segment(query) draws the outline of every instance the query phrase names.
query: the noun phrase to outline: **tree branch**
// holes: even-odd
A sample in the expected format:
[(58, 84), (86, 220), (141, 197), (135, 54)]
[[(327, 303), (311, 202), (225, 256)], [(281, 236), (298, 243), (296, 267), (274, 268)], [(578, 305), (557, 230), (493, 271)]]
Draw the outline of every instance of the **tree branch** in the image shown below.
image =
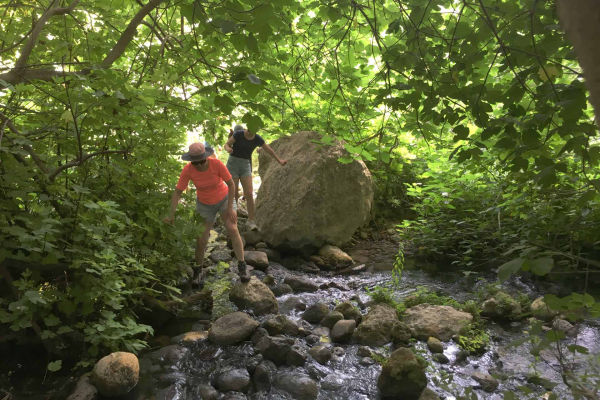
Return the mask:
[(79, 159), (73, 160), (56, 168), (53, 172), (48, 175), (48, 179), (53, 182), (57, 175), (63, 171), (72, 167), (78, 166), (82, 164), (89, 159), (99, 155), (112, 154), (127, 154), (129, 150), (104, 150), (84, 155)]

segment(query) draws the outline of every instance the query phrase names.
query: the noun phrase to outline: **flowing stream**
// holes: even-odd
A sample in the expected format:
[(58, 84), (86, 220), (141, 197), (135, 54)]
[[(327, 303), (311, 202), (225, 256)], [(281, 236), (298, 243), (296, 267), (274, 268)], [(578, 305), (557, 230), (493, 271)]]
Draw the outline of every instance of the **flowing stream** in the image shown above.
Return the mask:
[[(560, 365), (555, 351), (543, 350), (538, 361), (530, 354), (532, 344), (527, 339), (528, 320), (499, 324), (489, 321), (486, 328), (492, 342), (481, 355), (467, 355), (452, 341), (444, 342), (444, 354), (449, 361), (443, 364), (434, 360), (425, 343), (417, 341), (413, 347), (428, 363), (427, 372), (428, 386), (442, 399), (455, 399), (472, 392), (478, 399), (504, 399), (504, 392), (513, 392), (517, 398), (550, 398), (551, 392), (559, 399), (572, 399), (571, 390), (562, 382)], [(211, 383), (219, 372), (229, 367), (242, 368), (255, 365), (261, 357), (251, 342), (229, 346), (220, 346), (205, 340), (187, 346), (171, 345), (148, 353), (141, 357), (141, 381), (131, 399), (201, 399), (200, 387)], [(334, 357), (324, 366), (309, 356), (301, 367), (281, 366), (277, 372), (303, 373), (319, 383), (318, 399), (378, 399), (377, 379), (382, 367), (374, 360), (369, 361), (358, 355), (360, 346), (353, 344), (332, 344)], [(276, 282), (281, 282), (286, 274), (302, 275), (322, 285), (323, 289), (313, 292), (285, 294), (277, 298), (280, 312), (295, 321), (300, 321), (303, 308), (317, 302), (325, 302), (333, 308), (337, 303), (349, 300), (358, 306), (364, 315), (372, 301), (366, 291), (380, 285), (389, 287), (391, 279), (390, 271), (368, 272), (347, 276), (330, 276), (289, 271), (278, 263), (271, 263), (267, 272), (275, 278)], [(436, 272), (434, 276), (416, 269), (404, 271), (399, 286), (394, 289), (398, 300), (410, 295), (420, 286), (448, 295), (461, 302), (473, 298), (473, 294), (487, 281), (457, 274)], [(600, 329), (597, 321), (586, 321), (577, 324), (577, 335), (564, 340), (564, 344), (575, 344), (588, 348), (591, 354), (600, 354)], [(291, 394), (273, 387), (269, 392), (257, 392), (220, 394), (220, 399), (292, 399)], [(593, 370), (593, 356), (582, 355), (577, 359), (566, 359), (576, 376)], [(471, 377), (474, 372), (488, 373), (498, 378), (499, 387), (491, 393), (486, 391)], [(517, 279), (512, 279), (507, 288), (524, 292), (533, 299), (539, 295), (535, 287)], [(394, 245), (388, 245), (388, 254), (380, 249), (377, 262), (394, 260)], [(384, 358), (392, 351), (391, 345), (373, 349)], [(193, 330), (204, 330), (208, 328), (206, 321), (193, 325)], [(544, 379), (540, 380), (531, 379), (535, 373)], [(265, 273), (254, 271), (260, 279)], [(260, 323), (268, 317), (256, 317)], [(298, 342), (306, 339), (298, 336)]]

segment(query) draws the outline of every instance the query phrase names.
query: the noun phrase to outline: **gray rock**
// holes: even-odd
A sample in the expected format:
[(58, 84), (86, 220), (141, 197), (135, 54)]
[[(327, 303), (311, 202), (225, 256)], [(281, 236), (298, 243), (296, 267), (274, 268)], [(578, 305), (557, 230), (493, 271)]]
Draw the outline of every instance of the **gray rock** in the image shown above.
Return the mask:
[(337, 346), (335, 347), (333, 347), (332, 352), (333, 355), (337, 357), (342, 357), (345, 355), (345, 351), (344, 348)]
[(298, 335), (299, 331), (299, 327), (296, 323), (289, 319), (284, 315), (278, 315), (265, 321), (262, 325), (268, 332), (272, 336), (283, 334), (294, 336)]
[(209, 331), (209, 340), (214, 343), (224, 345), (229, 345), (242, 342), (250, 338), (259, 324), (247, 314), (242, 312), (233, 312), (235, 313), (228, 314), (216, 320), (212, 325)]
[(432, 359), (437, 362), (441, 364), (446, 364), (450, 362), (449, 358), (442, 353), (435, 353), (437, 354), (433, 354)]
[(271, 287), (271, 289), (275, 296), (279, 297), (280, 296), (294, 292), (291, 286), (287, 284), (283, 283), (280, 284), (277, 284)]
[(451, 339), (453, 335), (458, 334), (463, 332), (473, 319), (471, 314), (454, 309), (453, 307), (440, 305), (419, 304), (406, 310), (403, 321), (407, 324), (411, 331), (413, 336), (421, 340), (426, 340), (431, 336), (435, 337), (443, 341), (447, 341)]
[(392, 307), (386, 304), (376, 304), (362, 320), (362, 321), (354, 333), (354, 340), (358, 343), (371, 346), (381, 346), (392, 341), (396, 343), (402, 343), (407, 342), (410, 338), (410, 332), (405, 324), (399, 321), (397, 315), (396, 310)]
[(205, 385), (200, 385), (197, 390), (202, 400), (217, 400), (219, 397), (219, 393), (212, 385), (204, 384)]
[(324, 326), (319, 326), (312, 331), (312, 333), (321, 337), (330, 337), (330, 329)]
[(479, 372), (475, 372), (470, 376), (476, 381), (477, 381), (483, 390), (490, 393), (495, 391), (499, 385), (499, 382), (493, 377), (491, 375)]
[(357, 356), (362, 357), (371, 357), (372, 353), (371, 349), (369, 347), (365, 346), (359, 346), (357, 350)]
[(96, 400), (98, 396), (98, 391), (96, 387), (90, 382), (89, 374), (84, 374), (78, 381), (75, 388), (72, 393), (68, 396), (67, 400)]
[(305, 364), (307, 357), (307, 352), (305, 348), (300, 345), (297, 343), (291, 346), (286, 356), (286, 364), (293, 366), (301, 366)]
[(522, 312), (520, 303), (505, 292), (499, 291), (492, 297), (483, 302), (482, 307), (481, 314), (495, 320), (512, 320), (518, 318)]
[(229, 296), (230, 300), (240, 309), (251, 309), (257, 315), (269, 314), (278, 312), (278, 303), (272, 291), (263, 283), (255, 277), (251, 277), (250, 281), (245, 283), (238, 282), (231, 290)]
[(232, 391), (231, 392), (225, 393), (221, 400), (246, 400), (249, 398), (243, 393)]
[(292, 311), (301, 311), (306, 309), (306, 304), (302, 298), (295, 296), (288, 296), (280, 305), (280, 309), (281, 313), (286, 314)]
[(306, 311), (302, 314), (302, 318), (307, 321), (311, 323), (318, 323), (330, 312), (329, 307), (325, 304), (320, 302), (312, 305), (308, 307)]
[(314, 292), (319, 289), (319, 285), (311, 280), (303, 277), (297, 276), (289, 275), (284, 278), (284, 283), (288, 284), (295, 292)]
[(363, 357), (359, 360), (359, 364), (365, 366), (373, 365), (375, 362), (372, 358), (368, 357)]
[(305, 341), (308, 343), (306, 344), (312, 345), (320, 342), (320, 338), (319, 336), (314, 334), (309, 334), (311, 335), (306, 336)]
[(357, 323), (360, 323), (362, 319), (362, 315), (359, 309), (349, 302), (343, 302), (335, 306), (334, 310), (343, 314), (344, 319), (354, 319)]
[(242, 238), (243, 238), (245, 243), (249, 245), (254, 245), (262, 241), (262, 236), (260, 232), (255, 230), (249, 230), (251, 231), (246, 231), (241, 234)]
[(341, 343), (347, 343), (351, 339), (353, 334), (356, 327), (356, 321), (352, 320), (339, 320), (333, 327), (331, 331), (331, 337), (334, 342)]
[(309, 350), (309, 354), (318, 362), (324, 365), (328, 363), (331, 358), (332, 354), (330, 350), (327, 346), (323, 345), (316, 345)]
[(277, 370), (277, 366), (273, 362), (269, 360), (264, 360), (256, 367), (252, 379), (255, 387), (257, 391), (264, 391), (269, 392), (271, 388), (274, 379), (274, 375)]
[(287, 360), (287, 355), (294, 343), (293, 339), (282, 337), (275, 337), (267, 336), (260, 339), (256, 346), (257, 350), (262, 354), (265, 359), (273, 361), (277, 365), (284, 365)]
[(262, 181), (256, 201), (256, 218), (258, 226), (265, 236), (265, 241), (276, 247), (284, 247), (301, 250), (318, 248), (327, 243), (338, 245), (348, 242), (357, 228), (369, 221), (374, 192), (371, 174), (363, 162), (355, 160), (347, 164), (338, 163), (338, 159), (348, 154), (341, 143), (336, 143), (331, 146), (319, 146), (312, 141), (319, 141), (321, 135), (315, 132), (298, 132), (293, 135), (274, 140), (270, 145), (280, 157), (287, 159), (288, 163), (285, 168), (281, 168), (270, 157), (263, 154), (259, 155), (259, 172)]
[(405, 400), (417, 399), (427, 384), (427, 379), (425, 373), (425, 362), (417, 358), (410, 349), (401, 347), (394, 351), (386, 363), (382, 366), (382, 370), (377, 382), (382, 399), (407, 399)]
[(266, 253), (262, 251), (244, 251), (244, 258), (247, 264), (252, 266), (259, 270), (264, 271), (269, 267), (269, 261)]
[(283, 372), (277, 375), (275, 386), (280, 389), (289, 393), (294, 399), (303, 400), (313, 400), (317, 398), (319, 390), (317, 383), (307, 375), (290, 372)]
[(250, 386), (250, 376), (247, 370), (245, 369), (231, 369), (219, 372), (217, 376), (215, 381), (217, 389), (222, 392), (234, 391), (239, 392), (247, 392)]
[(150, 354), (150, 359), (155, 363), (163, 365), (174, 365), (178, 364), (181, 360), (189, 354), (189, 349), (176, 344), (163, 347), (155, 351)]
[(350, 265), (353, 263), (353, 259), (346, 253), (336, 246), (329, 245), (325, 245), (320, 249), (318, 254), (320, 259), (322, 260), (322, 264), (331, 266), (335, 269), (339, 269)]
[(444, 347), (442, 342), (438, 339), (434, 337), (429, 337), (427, 341), (427, 345), (431, 352), (434, 353), (443, 353)]
[(232, 255), (231, 254), (231, 250), (227, 249), (216, 249), (211, 252), (209, 259), (215, 263), (223, 262), (228, 263), (233, 259)]
[(553, 321), (552, 327), (556, 330), (562, 332), (567, 336), (568, 336), (572, 337), (577, 336), (577, 327), (573, 325), (569, 322), (563, 319), (557, 318)]
[(326, 326), (327, 327), (331, 329), (337, 322), (344, 319), (344, 315), (341, 313), (337, 311), (331, 311), (320, 321), (320, 325)]
[(427, 387), (426, 387), (421, 394), (418, 400), (440, 400), (440, 397), (432, 390)]
[(264, 337), (269, 335), (268, 331), (264, 328), (262, 327), (260, 327), (256, 329), (251, 338), (252, 343), (255, 345)]

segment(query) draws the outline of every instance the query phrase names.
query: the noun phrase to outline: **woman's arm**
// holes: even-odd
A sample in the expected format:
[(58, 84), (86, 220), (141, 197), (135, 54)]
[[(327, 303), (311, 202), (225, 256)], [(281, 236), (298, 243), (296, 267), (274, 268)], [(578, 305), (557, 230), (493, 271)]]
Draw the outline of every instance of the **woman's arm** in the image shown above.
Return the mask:
[(263, 149), (275, 159), (281, 165), (285, 165), (287, 162), (287, 160), (280, 159), (275, 153), (273, 149), (266, 143), (265, 143), (260, 147)]
[(231, 136), (230, 136), (228, 140), (224, 146), (226, 151), (229, 153), (232, 153), (233, 149), (232, 147), (235, 142), (235, 139), (233, 135)]
[(175, 212), (176, 208), (181, 197), (182, 191), (176, 188), (171, 198), (170, 206), (168, 215), (163, 220), (163, 222), (170, 224), (172, 224), (174, 220)]

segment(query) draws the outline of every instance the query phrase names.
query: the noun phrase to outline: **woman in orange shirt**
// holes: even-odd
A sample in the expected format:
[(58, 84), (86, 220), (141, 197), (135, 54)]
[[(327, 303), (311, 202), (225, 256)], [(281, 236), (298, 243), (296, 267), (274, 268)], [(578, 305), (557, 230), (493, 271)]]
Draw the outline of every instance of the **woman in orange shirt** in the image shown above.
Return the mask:
[(211, 146), (207, 146), (197, 141), (189, 146), (189, 151), (182, 155), (182, 159), (190, 162), (183, 168), (171, 200), (169, 214), (163, 221), (172, 225), (174, 219), (175, 211), (182, 194), (191, 179), (196, 188), (197, 200), (196, 210), (203, 219), (204, 227), (202, 235), (197, 238), (195, 257), (196, 264), (202, 268), (204, 255), (210, 232), (216, 220), (217, 213), (220, 213), (231, 241), (238, 263), (238, 272), (242, 282), (248, 282), (250, 278), (246, 266), (242, 241), (237, 226), (237, 214), (233, 211), (234, 188), (232, 177), (225, 165), (216, 158), (209, 158), (214, 152)]

